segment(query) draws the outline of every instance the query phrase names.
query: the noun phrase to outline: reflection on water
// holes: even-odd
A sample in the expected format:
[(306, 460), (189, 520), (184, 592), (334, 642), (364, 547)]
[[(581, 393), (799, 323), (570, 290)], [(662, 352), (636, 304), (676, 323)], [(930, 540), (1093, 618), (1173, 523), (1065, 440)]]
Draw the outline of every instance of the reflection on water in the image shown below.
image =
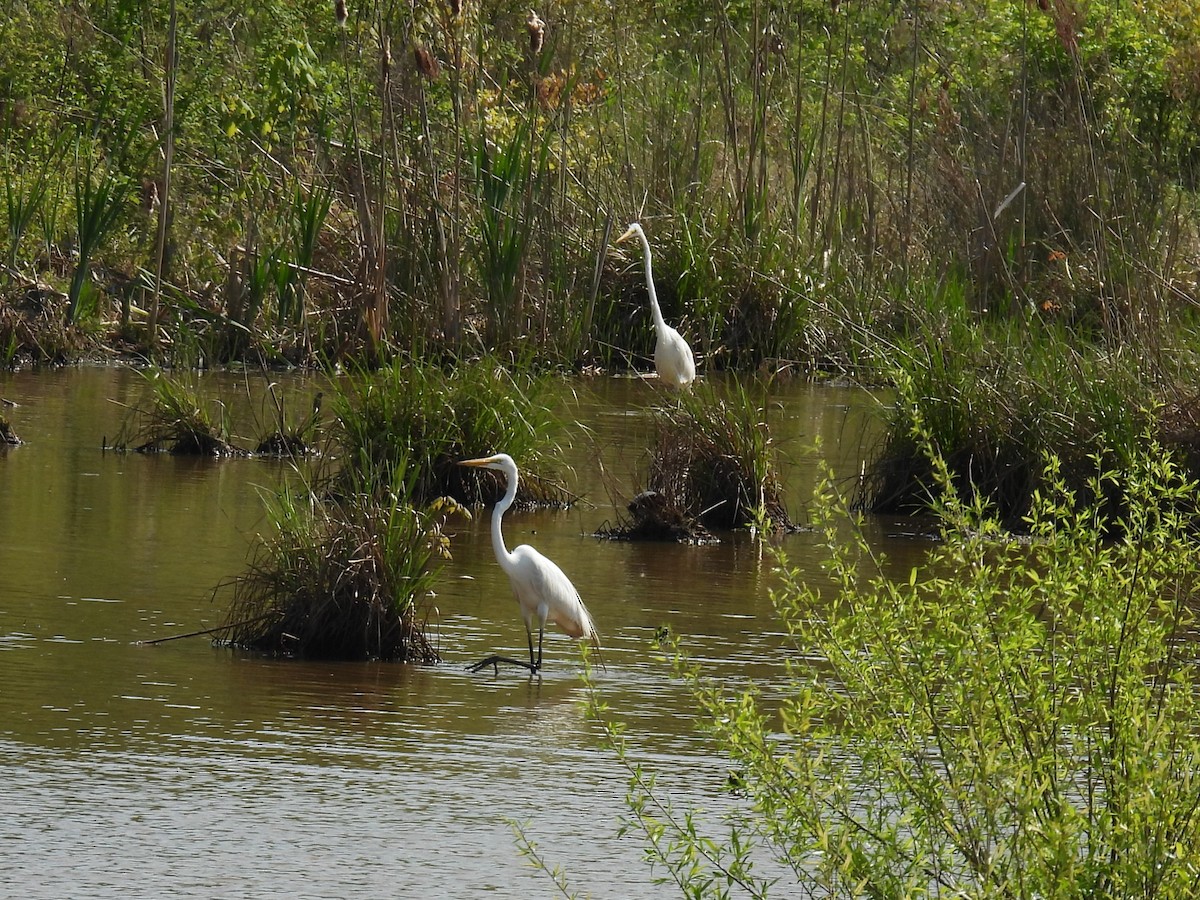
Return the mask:
[[(487, 538), (487, 511), (457, 525), (453, 554), (433, 601), (444, 665), (322, 664), (268, 660), (213, 647), (202, 637), (149, 646), (135, 642), (216, 625), (223, 609), (213, 587), (242, 569), (251, 538), (264, 524), (259, 490), (276, 484), (289, 468), (259, 460), (196, 461), (101, 452), (145, 387), (138, 375), (104, 368), (0, 376), (0, 395), (22, 404), (7, 414), (26, 444), (0, 454), (0, 775), (6, 798), (0, 833), (0, 894), (31, 897), (288, 896), (292, 897), (551, 896), (553, 886), (519, 857), (507, 822), (521, 820), (550, 863), (564, 865), (576, 887), (607, 897), (658, 897), (635, 837), (617, 839), (627, 779), (583, 715), (576, 646), (548, 631), (544, 675), (466, 673), (465, 664), (493, 652), (525, 653), (524, 628)], [(667, 623), (713, 676), (731, 682), (778, 683), (788, 651), (769, 603), (770, 559), (743, 534), (706, 547), (603, 542), (589, 535), (614, 512), (608, 492), (614, 478), (626, 484), (643, 457), (653, 388), (636, 380), (581, 381), (572, 417), (585, 424), (563, 461), (572, 488), (590, 501), (569, 512), (510, 513), (504, 524), (509, 545), (531, 542), (558, 562), (581, 590), (601, 631), (607, 671), (598, 676), (613, 715), (628, 723), (635, 756), (661, 776), (676, 801), (724, 809), (725, 765), (692, 726), (692, 706), (649, 647), (656, 629)], [(852, 474), (873, 400), (866, 394), (796, 385), (776, 389), (770, 416), (784, 454), (792, 514), (800, 519), (816, 473), (807, 445), (819, 434), (834, 462)], [(225, 374), (207, 379), (240, 422), (253, 421), (266, 380)], [(813, 535), (795, 535), (784, 542), (794, 565), (813, 566)], [(317, 387), (300, 379), (278, 379), (302, 410)]]

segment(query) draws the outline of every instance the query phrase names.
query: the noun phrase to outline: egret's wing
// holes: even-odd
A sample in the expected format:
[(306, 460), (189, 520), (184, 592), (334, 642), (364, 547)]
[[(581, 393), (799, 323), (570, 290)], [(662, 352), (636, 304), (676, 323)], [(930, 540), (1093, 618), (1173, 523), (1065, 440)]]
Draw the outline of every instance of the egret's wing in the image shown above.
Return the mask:
[(590, 616), (576, 588), (563, 571), (553, 561), (528, 545), (523, 545), (515, 549), (513, 555), (518, 558), (524, 590), (518, 589), (514, 578), (514, 586), (523, 605), (527, 603), (535, 609), (544, 604), (547, 610), (546, 620), (556, 624), (568, 635), (575, 638), (589, 637), (595, 632)]

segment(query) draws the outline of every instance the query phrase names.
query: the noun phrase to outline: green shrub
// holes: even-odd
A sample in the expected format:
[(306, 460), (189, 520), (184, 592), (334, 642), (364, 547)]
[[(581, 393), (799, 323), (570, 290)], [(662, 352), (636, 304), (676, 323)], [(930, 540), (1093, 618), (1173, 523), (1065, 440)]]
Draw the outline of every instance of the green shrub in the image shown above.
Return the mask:
[[(1191, 645), (1200, 576), (1196, 539), (1179, 511), (1198, 489), (1148, 438), (1149, 448), (1121, 475), (1129, 500), (1123, 537), (1108, 540), (1107, 510), (1099, 503), (1080, 506), (1051, 459), (1031, 509), (1027, 542), (1003, 541), (998, 521), (956, 497), (945, 461), (933, 455), (931, 464), (943, 489), (941, 540), (906, 579), (886, 576), (886, 564), (844, 520), (845, 505), (828, 480), (812, 504), (825, 533), (828, 582), (821, 586), (779, 556), (783, 584), (773, 595), (796, 651), (778, 709), (756, 692), (712, 681), (675, 649), (676, 672), (685, 678), (707, 727), (733, 763), (746, 804), (723, 841), (710, 838), (699, 814), (676, 811), (654, 791), (653, 779), (633, 764), (619, 728), (606, 720), (598, 697), (592, 705), (629, 770), (631, 823), (646, 833), (648, 857), (688, 896), (729, 896), (738, 885), (751, 897), (789, 890), (755, 872), (752, 860), (768, 856), (808, 895), (843, 897), (1187, 897), (1200, 874), (1200, 708)], [(1117, 474), (1097, 467), (1090, 494), (1101, 497)]]

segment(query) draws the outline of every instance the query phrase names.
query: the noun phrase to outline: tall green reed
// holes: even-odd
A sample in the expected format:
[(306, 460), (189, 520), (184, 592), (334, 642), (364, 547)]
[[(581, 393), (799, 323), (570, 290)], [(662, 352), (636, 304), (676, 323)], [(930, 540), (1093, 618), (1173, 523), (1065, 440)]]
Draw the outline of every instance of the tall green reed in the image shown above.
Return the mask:
[(136, 133), (131, 127), (118, 127), (119, 135), (114, 157), (82, 137), (76, 139), (74, 151), (73, 187), (77, 248), (77, 261), (68, 292), (67, 321), (73, 323), (93, 308), (94, 300), (89, 282), (90, 268), (94, 257), (126, 212), (128, 200), (134, 191), (140, 165), (130, 166)]
[(534, 226), (535, 193), (541, 189), (549, 152), (549, 145), (545, 135), (536, 133), (536, 124), (531, 110), (520, 117), (507, 138), (484, 127), (472, 146), (474, 173), (479, 192), (480, 271), (488, 308), (488, 347), (505, 349), (523, 333), (525, 312), (525, 280), (531, 236)]
[(290, 254), (286, 264), (278, 264), (281, 287), (278, 298), (277, 325), (281, 327), (286, 323), (305, 329), (307, 282), (313, 266), (320, 236), (333, 201), (333, 189), (329, 185), (317, 184), (307, 189), (298, 184), (294, 189), (291, 206), (291, 229)]
[[(43, 209), (51, 183), (58, 178), (60, 167), (69, 145), (64, 132), (60, 132), (50, 146), (42, 152), (38, 153), (34, 135), (30, 134), (16, 147), (17, 139), (7, 128), (0, 140), (3, 145), (3, 164), (0, 175), (4, 182), (4, 197), (7, 216), (9, 245), (7, 257), (8, 279), (17, 273), (22, 241), (29, 228)], [(22, 159), (20, 164), (15, 157), (18, 153)], [(37, 161), (32, 165), (28, 165), (31, 158)]]

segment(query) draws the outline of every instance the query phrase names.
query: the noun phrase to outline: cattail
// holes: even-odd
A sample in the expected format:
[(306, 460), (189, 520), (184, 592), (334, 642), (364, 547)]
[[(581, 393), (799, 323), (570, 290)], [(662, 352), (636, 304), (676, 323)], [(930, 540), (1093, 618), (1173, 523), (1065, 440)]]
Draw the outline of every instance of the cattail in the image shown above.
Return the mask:
[(150, 179), (143, 179), (141, 187), (141, 204), (143, 212), (150, 214), (156, 211), (160, 203), (160, 197), (159, 184), (157, 179), (152, 178)]
[(413, 47), (414, 58), (418, 71), (429, 80), (435, 80), (439, 77), (440, 71), (440, 67), (436, 58), (420, 43), (415, 43)]
[(339, 27), (344, 27), (346, 23), (348, 15), (345, 0), (335, 0), (334, 7), (336, 21)]
[(461, 0), (450, 0), (449, 6), (452, 17), (458, 17), (462, 11), (462, 4)]
[(390, 51), (390, 38), (385, 36), (382, 42), (381, 51), (381, 72), (384, 81), (387, 81), (390, 75), (392, 63), (392, 57)]
[(535, 11), (531, 10), (526, 25), (529, 34), (531, 54), (536, 57), (540, 54), (544, 46), (546, 23), (540, 19)]

